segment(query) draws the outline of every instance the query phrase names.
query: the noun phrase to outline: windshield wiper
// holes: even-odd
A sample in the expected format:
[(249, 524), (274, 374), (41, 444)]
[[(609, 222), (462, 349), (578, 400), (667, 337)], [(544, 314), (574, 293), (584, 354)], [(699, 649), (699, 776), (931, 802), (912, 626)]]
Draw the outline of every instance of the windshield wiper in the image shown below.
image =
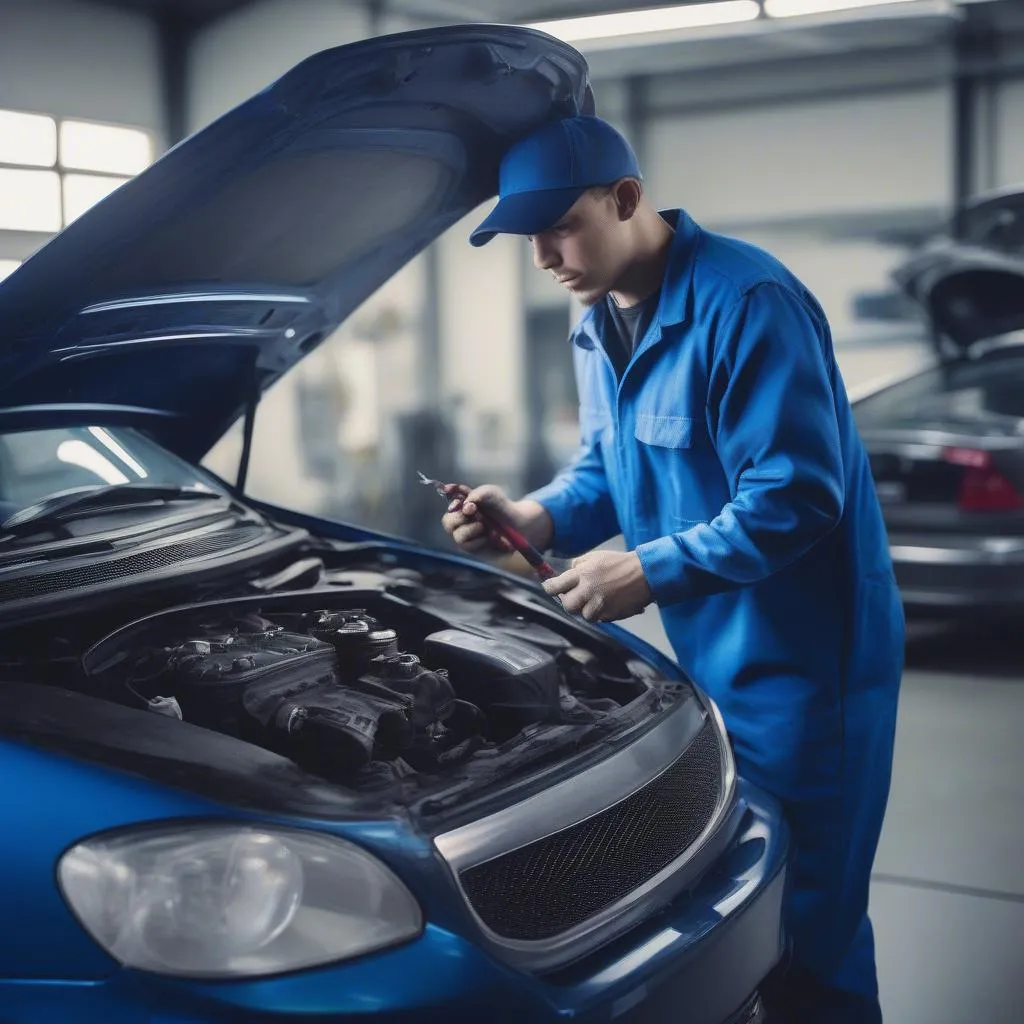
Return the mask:
[(0, 525), (0, 531), (12, 534), (22, 532), (27, 528), (37, 529), (59, 519), (68, 512), (91, 507), (123, 507), (156, 500), (185, 500), (206, 499), (229, 500), (227, 496), (207, 488), (152, 484), (140, 481), (82, 489), (78, 488), (53, 494), (14, 513)]

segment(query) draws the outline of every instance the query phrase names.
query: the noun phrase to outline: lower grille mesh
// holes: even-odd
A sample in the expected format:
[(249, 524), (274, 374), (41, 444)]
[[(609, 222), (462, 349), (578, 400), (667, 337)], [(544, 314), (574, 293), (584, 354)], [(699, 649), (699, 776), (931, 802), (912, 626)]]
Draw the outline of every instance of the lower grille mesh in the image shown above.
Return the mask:
[(198, 539), (173, 543), (146, 551), (112, 558), (79, 568), (67, 568), (0, 582), (0, 603), (17, 600), (24, 600), (72, 590), (92, 587), (173, 566), (183, 561), (220, 554), (250, 543), (266, 536), (266, 528), (256, 524), (246, 524), (212, 534)]
[(560, 832), (461, 872), (460, 879), (469, 901), (479, 918), (496, 934), (512, 940), (535, 941), (550, 938), (575, 927), (634, 891), (678, 857), (699, 837), (715, 813), (723, 783), (718, 736), (709, 718), (685, 752), (662, 774), (635, 793), (597, 815)]

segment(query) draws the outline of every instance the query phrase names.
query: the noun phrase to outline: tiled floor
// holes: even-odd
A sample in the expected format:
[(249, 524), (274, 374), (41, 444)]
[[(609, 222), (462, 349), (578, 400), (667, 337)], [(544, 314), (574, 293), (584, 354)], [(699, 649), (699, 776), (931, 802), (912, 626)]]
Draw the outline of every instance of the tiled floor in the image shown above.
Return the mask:
[[(875, 926), (883, 1007), (887, 1024), (1020, 1024), (1024, 1019), (1024, 637), (1004, 627), (1002, 634), (977, 628), (929, 627), (914, 623), (910, 626), (907, 663), (902, 692), (894, 778), (887, 818), (875, 866), (871, 911)], [(648, 612), (623, 624), (665, 650), (669, 650), (656, 613)]]

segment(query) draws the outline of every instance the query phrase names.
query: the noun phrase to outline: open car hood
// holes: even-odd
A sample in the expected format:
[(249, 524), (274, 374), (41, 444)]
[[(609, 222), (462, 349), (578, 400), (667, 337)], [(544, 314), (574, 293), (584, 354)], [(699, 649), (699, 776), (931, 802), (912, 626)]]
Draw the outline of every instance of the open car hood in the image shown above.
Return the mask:
[(509, 144), (550, 118), (594, 111), (587, 66), (579, 52), (541, 32), (506, 26), (460, 26), (382, 37), (321, 52), (177, 147), (65, 229), (0, 285), (0, 419), (51, 425), (71, 418), (126, 422), (144, 426), (173, 452), (198, 460), (242, 413), (248, 403), (320, 343), (343, 319), (427, 245), (497, 191), (498, 164)]
[(1024, 341), (1024, 335), (1016, 340), (1009, 336), (1024, 332), (1024, 257), (970, 244), (951, 243), (947, 245), (929, 247), (916, 254), (894, 272), (894, 277), (905, 293), (924, 308), (940, 340), (945, 341), (959, 355), (975, 354), (1000, 342)]
[(961, 215), (960, 238), (966, 243), (1009, 254), (1024, 256), (1024, 186), (988, 192), (978, 196), (967, 203)]

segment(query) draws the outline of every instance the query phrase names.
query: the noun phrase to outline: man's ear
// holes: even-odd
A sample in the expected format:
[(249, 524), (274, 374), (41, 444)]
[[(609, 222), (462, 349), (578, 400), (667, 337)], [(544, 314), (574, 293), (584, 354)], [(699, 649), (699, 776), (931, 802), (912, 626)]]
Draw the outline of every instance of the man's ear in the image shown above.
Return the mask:
[(619, 218), (623, 222), (630, 220), (635, 214), (639, 207), (642, 195), (642, 186), (639, 180), (635, 178), (625, 178), (613, 185), (613, 193)]

